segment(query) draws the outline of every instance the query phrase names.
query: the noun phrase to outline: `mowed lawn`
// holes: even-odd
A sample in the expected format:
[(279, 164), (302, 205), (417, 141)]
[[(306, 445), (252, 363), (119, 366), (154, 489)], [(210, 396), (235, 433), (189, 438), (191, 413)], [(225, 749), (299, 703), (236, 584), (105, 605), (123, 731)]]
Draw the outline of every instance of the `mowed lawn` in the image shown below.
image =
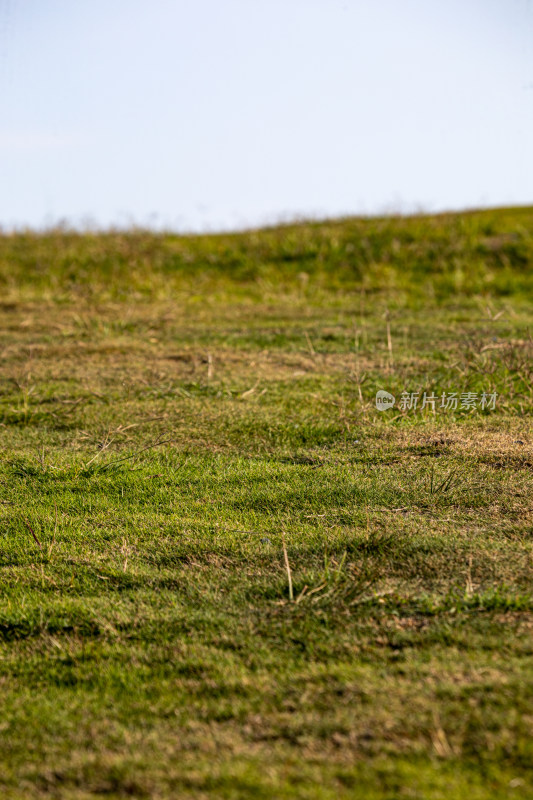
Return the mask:
[[(80, 235), (66, 231), (0, 235), (0, 796), (6, 800), (42, 798), (269, 798), (471, 800), (533, 797), (533, 514), (533, 208), (425, 217), (339, 220), (227, 235), (187, 237), (138, 231)], [(396, 406), (378, 412), (374, 397), (379, 389), (394, 394)]]

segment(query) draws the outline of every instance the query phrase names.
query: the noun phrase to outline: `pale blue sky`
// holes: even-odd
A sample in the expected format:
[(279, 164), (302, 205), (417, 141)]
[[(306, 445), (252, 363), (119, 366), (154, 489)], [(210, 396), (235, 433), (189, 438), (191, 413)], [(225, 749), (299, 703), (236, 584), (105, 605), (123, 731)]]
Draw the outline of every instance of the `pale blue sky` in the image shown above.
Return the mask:
[(63, 219), (74, 225), (90, 220), (101, 226), (134, 224), (183, 230), (211, 230), (252, 226), (292, 217), (450, 209), (533, 202), (533, 1), (525, 0), (164, 0), (0, 0), (0, 226), (46, 226)]

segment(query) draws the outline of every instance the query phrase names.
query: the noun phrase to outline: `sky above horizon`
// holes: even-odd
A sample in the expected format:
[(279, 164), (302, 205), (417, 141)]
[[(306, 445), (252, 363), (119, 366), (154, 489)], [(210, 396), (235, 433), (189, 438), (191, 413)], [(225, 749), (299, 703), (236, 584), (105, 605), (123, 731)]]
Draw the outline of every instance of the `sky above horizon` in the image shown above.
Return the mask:
[(237, 229), (295, 219), (533, 204), (533, 0), (194, 0), (93, 0), (89, 2), (0, 0), (0, 228), (47, 227), (60, 223), (84, 227), (137, 226), (188, 231)]

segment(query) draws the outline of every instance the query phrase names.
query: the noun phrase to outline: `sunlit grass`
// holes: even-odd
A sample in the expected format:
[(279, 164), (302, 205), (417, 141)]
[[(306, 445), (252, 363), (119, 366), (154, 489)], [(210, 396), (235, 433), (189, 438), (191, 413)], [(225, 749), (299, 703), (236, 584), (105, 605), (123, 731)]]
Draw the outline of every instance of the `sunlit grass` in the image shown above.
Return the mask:
[[(169, 797), (286, 798), (525, 798), (531, 791), (532, 611), (531, 566), (533, 346), (531, 336), (532, 212), (531, 208), (423, 218), (334, 221), (232, 235), (187, 237), (140, 232), (79, 235), (65, 231), (0, 237), (0, 436), (0, 685), (2, 694), (0, 787), (5, 798)], [(497, 393), (496, 408), (377, 410), (373, 399), (380, 388), (393, 393)]]

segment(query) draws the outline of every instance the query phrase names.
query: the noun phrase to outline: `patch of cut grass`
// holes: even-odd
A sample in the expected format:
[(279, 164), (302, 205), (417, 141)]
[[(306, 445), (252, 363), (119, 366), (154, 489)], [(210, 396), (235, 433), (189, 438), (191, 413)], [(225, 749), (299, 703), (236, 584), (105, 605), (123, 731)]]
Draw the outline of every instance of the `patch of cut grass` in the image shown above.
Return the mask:
[[(532, 471), (533, 347), (531, 329), (533, 210), (525, 208), (429, 217), (339, 220), (221, 236), (187, 237), (136, 231), (83, 235), (63, 230), (0, 236), (0, 690), (2, 695), (0, 790), (7, 799), (115, 797), (447, 799), (528, 797), (532, 792)], [(399, 408), (401, 393), (497, 393), (495, 408)], [(396, 407), (380, 413), (373, 400), (379, 388), (395, 395)]]

